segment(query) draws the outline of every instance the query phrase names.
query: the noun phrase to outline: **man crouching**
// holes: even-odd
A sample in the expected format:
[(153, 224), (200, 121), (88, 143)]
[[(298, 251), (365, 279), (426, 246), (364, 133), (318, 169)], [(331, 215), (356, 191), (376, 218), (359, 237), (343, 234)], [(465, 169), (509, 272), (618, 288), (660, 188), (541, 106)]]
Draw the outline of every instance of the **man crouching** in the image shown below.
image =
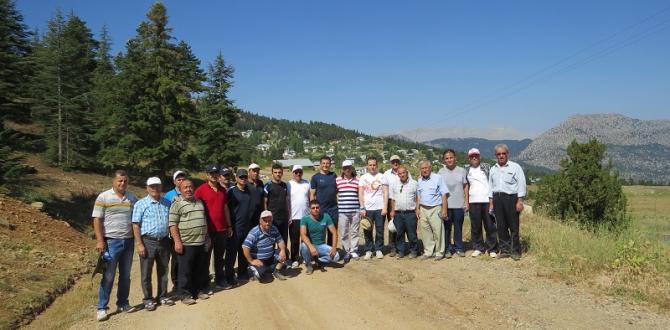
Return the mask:
[[(286, 276), (281, 273), (286, 261), (286, 245), (281, 235), (276, 227), (272, 225), (273, 217), (271, 212), (266, 210), (261, 213), (260, 218), (259, 225), (251, 229), (244, 241), (242, 245), (244, 257), (249, 263), (248, 269), (252, 280), (260, 280), (262, 276), (265, 272), (272, 271), (272, 275), (279, 280), (286, 280)], [(279, 247), (275, 250), (275, 243)]]
[(340, 257), (335, 246), (330, 246), (326, 244), (326, 229), (330, 232), (333, 238), (333, 243), (338, 241), (337, 231), (331, 218), (327, 213), (321, 214), (319, 202), (315, 199), (310, 202), (310, 214), (305, 216), (301, 220), (300, 230), (302, 242), (301, 247), (301, 251), (306, 267), (306, 272), (308, 275), (313, 274), (312, 259), (316, 258), (317, 264), (321, 263), (326, 264), (339, 261)]

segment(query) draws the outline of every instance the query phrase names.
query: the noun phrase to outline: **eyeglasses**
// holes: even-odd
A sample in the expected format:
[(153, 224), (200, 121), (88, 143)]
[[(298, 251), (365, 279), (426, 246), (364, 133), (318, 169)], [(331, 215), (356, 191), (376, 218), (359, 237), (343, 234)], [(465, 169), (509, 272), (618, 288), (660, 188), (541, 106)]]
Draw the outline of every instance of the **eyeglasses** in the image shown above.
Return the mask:
[(238, 178), (242, 180), (245, 180), (249, 177), (245, 176), (239, 176)]

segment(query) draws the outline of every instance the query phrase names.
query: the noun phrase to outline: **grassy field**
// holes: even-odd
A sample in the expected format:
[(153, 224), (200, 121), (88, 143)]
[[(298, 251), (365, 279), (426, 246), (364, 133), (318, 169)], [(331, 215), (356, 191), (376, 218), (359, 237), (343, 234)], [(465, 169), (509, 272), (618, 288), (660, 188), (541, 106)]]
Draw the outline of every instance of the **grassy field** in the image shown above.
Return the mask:
[(670, 187), (644, 186), (632, 186), (623, 188), (629, 199), (629, 209), (633, 218), (634, 227), (642, 233), (651, 241), (660, 242), (666, 246), (670, 246)]

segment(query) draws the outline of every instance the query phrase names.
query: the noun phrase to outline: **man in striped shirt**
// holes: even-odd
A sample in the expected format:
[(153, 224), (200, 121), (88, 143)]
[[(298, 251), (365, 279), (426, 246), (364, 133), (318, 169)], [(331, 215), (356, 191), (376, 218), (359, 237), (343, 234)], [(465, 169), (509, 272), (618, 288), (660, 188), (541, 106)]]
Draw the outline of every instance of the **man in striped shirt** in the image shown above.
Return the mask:
[[(249, 265), (248, 269), (251, 275), (251, 279), (259, 281), (264, 273), (271, 270), (274, 277), (279, 280), (286, 280), (286, 278), (281, 272), (287, 259), (286, 245), (284, 240), (276, 227), (272, 225), (273, 220), (273, 216), (271, 211), (266, 210), (261, 212), (259, 224), (253, 228), (246, 237), (242, 245), (243, 249), (243, 257), (248, 261)], [(274, 248), (276, 244), (278, 249)]]
[(178, 294), (184, 304), (191, 305), (195, 303), (194, 298), (203, 299), (210, 298), (205, 290), (208, 290), (209, 278), (203, 274), (205, 268), (209, 239), (207, 233), (207, 225), (204, 204), (195, 198), (193, 184), (191, 180), (185, 178), (180, 187), (182, 198), (172, 204), (169, 214), (169, 226), (175, 244), (174, 248), (179, 256)]
[(353, 163), (349, 160), (345, 160), (342, 164), (342, 175), (336, 179), (339, 215), (338, 224), (338, 234), (341, 238), (341, 245), (345, 255), (344, 259), (346, 263), (352, 258), (356, 260), (360, 257), (357, 252), (359, 239), (359, 209), (360, 205), (359, 203), (358, 188), (359, 182), (353, 167)]

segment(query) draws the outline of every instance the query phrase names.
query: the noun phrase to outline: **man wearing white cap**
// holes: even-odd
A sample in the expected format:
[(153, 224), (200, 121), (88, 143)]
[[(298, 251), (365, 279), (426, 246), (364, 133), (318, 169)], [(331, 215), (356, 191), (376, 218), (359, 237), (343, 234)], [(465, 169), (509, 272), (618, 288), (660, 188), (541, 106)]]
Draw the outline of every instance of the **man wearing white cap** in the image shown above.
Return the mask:
[[(164, 305), (175, 305), (167, 296), (168, 274), (168, 266), (170, 254), (172, 249), (168, 235), (168, 223), (169, 207), (166, 201), (161, 198), (162, 182), (158, 177), (149, 177), (146, 183), (147, 196), (139, 200), (134, 206), (132, 217), (133, 229), (137, 251), (140, 258), (141, 276), (141, 285), (144, 295), (143, 299), (145, 310), (154, 311), (158, 302)], [(156, 300), (152, 294), (152, 273), (154, 262), (156, 266), (157, 276), (158, 281), (157, 285)]]
[[(167, 204), (169, 208), (171, 205), (176, 199), (181, 197), (180, 185), (187, 177), (187, 173), (180, 170), (178, 170), (173, 173), (173, 180), (174, 188), (169, 191), (164, 195), (163, 199)], [(178, 255), (174, 249), (174, 243), (172, 240), (171, 243), (172, 249), (170, 259), (170, 275), (171, 281), (173, 285), (173, 291), (175, 291), (178, 285)]]
[(310, 185), (308, 181), (302, 178), (303, 174), (303, 169), (301, 165), (294, 165), (292, 169), (293, 177), (288, 183), (288, 189), (291, 203), (290, 208), (289, 232), (290, 240), (290, 259), (292, 263), (292, 267), (298, 267), (299, 263), (300, 239), (300, 222), (303, 217), (309, 214), (309, 195)]
[(259, 280), (265, 272), (271, 271), (274, 278), (281, 280), (286, 280), (286, 278), (281, 272), (287, 259), (286, 245), (281, 235), (276, 227), (272, 225), (273, 219), (273, 215), (271, 211), (266, 210), (261, 213), (259, 221), (259, 225), (252, 228), (242, 243), (243, 251), (241, 258), (245, 258), (249, 264), (248, 269), (252, 279)]
[[(473, 148), (468, 151), (469, 162), (470, 164), (466, 169), (466, 179), (468, 183), (465, 189), (466, 202), (469, 206), (469, 214), (471, 222), (471, 241), (474, 250), (471, 256), (477, 257), (487, 250), (492, 258), (496, 258), (497, 240), (497, 236), (495, 224), (489, 216), (488, 206), (489, 184), (488, 180), (490, 171), (490, 165), (485, 163), (480, 163), (480, 152), (477, 148)], [(483, 240), (482, 229), (482, 224), (486, 233), (486, 241)]]
[[(385, 191), (385, 195), (388, 196), (387, 204), (387, 208), (388, 212), (386, 217), (389, 222), (394, 218), (391, 215), (391, 211), (392, 209), (391, 204), (392, 202), (391, 193), (394, 186), (400, 183), (400, 180), (398, 175), (398, 171), (401, 163), (401, 158), (397, 155), (390, 156), (391, 168), (384, 172), (383, 177), (383, 183)], [(396, 232), (389, 232), (389, 245), (391, 249), (389, 255), (390, 257), (394, 257), (396, 253)], [(410, 179), (413, 177), (408, 173)]]
[(352, 258), (356, 260), (359, 258), (358, 252), (359, 232), (359, 209), (360, 205), (359, 201), (358, 190), (359, 181), (356, 177), (356, 173), (350, 160), (345, 160), (342, 164), (342, 174), (336, 180), (338, 199), (338, 235), (341, 239), (341, 244), (345, 254), (344, 258), (345, 262)]

